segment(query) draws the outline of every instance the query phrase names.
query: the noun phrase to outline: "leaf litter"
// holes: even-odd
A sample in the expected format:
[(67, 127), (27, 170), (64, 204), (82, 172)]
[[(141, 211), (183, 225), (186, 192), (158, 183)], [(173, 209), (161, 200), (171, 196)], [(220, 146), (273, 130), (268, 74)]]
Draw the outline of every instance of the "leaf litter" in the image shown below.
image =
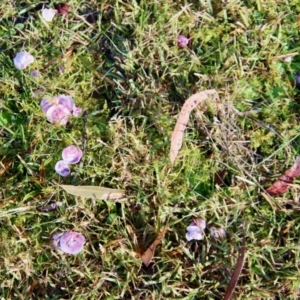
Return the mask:
[(272, 184), (266, 191), (269, 195), (277, 195), (281, 194), (285, 192), (290, 188), (290, 184), (292, 184), (294, 180), (294, 178), (298, 177), (300, 174), (300, 156), (298, 156), (295, 161), (291, 168), (289, 169)]
[(104, 200), (114, 200), (121, 199), (124, 195), (125, 191), (120, 189), (113, 189), (104, 187), (94, 186), (83, 186), (65, 185), (61, 185), (61, 189), (62, 188), (68, 193), (75, 196), (79, 196), (85, 198), (92, 198)]
[(171, 138), (170, 159), (172, 164), (173, 164), (181, 148), (183, 140), (184, 132), (186, 128), (191, 112), (196, 108), (198, 104), (207, 99), (211, 96), (218, 96), (217, 92), (214, 88), (210, 90), (206, 90), (195, 94), (188, 98), (185, 102), (182, 108), (178, 118)]
[(236, 286), (242, 270), (243, 269), (244, 261), (246, 250), (246, 240), (245, 231), (244, 229), (242, 243), (241, 247), (239, 251), (239, 256), (238, 256), (235, 268), (230, 280), (229, 284), (224, 297), (224, 300), (228, 300), (232, 298), (231, 297)]
[[(168, 225), (166, 225), (154, 241), (147, 249), (143, 254), (142, 253), (141, 259), (145, 266), (148, 267), (155, 253), (156, 246), (161, 242), (165, 235), (168, 230)], [(168, 224), (170, 220), (177, 205), (175, 205), (167, 220), (166, 224)]]
[(146, 267), (149, 266), (150, 263), (154, 255), (156, 247), (161, 241), (164, 237), (164, 236), (168, 229), (168, 227), (164, 227), (164, 228), (160, 233), (152, 244), (148, 248), (143, 254), (141, 258), (142, 260), (142, 261)]
[(58, 3), (60, 4), (56, 4), (55, 7), (58, 13), (59, 14), (65, 16), (67, 18), (69, 14), (69, 8), (70, 8), (68, 4), (64, 3)]

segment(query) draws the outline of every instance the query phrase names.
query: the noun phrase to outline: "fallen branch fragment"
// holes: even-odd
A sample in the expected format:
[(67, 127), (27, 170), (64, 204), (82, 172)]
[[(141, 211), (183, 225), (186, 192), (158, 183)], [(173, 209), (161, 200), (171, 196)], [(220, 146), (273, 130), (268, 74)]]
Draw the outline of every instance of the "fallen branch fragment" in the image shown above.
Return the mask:
[(170, 157), (171, 163), (174, 163), (179, 151), (181, 148), (185, 129), (187, 125), (189, 118), (190, 115), (194, 108), (201, 102), (205, 100), (210, 96), (217, 95), (217, 91), (214, 89), (210, 90), (206, 90), (195, 94), (186, 100), (182, 108), (180, 113), (172, 135), (171, 142)]
[(286, 171), (282, 176), (280, 176), (278, 180), (277, 180), (266, 190), (268, 194), (272, 195), (276, 195), (281, 194), (285, 192), (289, 189), (289, 185), (293, 183), (294, 179), (300, 175), (300, 156), (296, 158), (296, 160), (291, 168)]
[(228, 300), (232, 298), (231, 297), (235, 288), (239, 278), (244, 264), (244, 260), (246, 249), (246, 242), (245, 231), (242, 242), (242, 245), (239, 251), (239, 254), (235, 268), (230, 281), (226, 292), (224, 298), (224, 300)]

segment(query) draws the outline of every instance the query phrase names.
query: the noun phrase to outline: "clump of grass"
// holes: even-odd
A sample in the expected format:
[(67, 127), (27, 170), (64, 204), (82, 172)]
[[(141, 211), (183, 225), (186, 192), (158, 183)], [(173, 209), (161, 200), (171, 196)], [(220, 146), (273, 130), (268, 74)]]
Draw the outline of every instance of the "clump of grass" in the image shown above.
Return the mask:
[[(300, 6), (297, 1), (282, 4), (275, 1), (238, 2), (219, 5), (221, 1), (194, 1), (189, 4), (170, 1), (145, 1), (126, 3), (119, 1), (90, 1), (86, 4), (72, 0), (68, 19), (57, 16), (52, 23), (45, 23), (40, 16), (41, 5), (26, 1), (1, 3), (0, 9), (3, 13), (0, 22), (1, 47), (0, 60), (2, 68), (0, 90), (0, 201), (1, 245), (0, 294), (6, 299), (151, 299), (218, 299), (224, 296), (238, 253), (244, 222), (247, 239), (246, 261), (235, 294), (237, 299), (297, 299), (299, 292), (299, 225), (297, 185), (288, 193), (268, 201), (262, 196), (263, 190), (290, 166), (299, 152), (298, 111), (299, 92), (294, 87), (294, 72), (300, 72), (298, 35)], [(60, 190), (58, 184), (70, 184), (74, 174), (64, 179), (55, 174), (54, 166), (66, 145), (87, 143), (82, 166), (78, 168), (75, 183), (126, 189), (127, 200), (121, 204), (69, 196)], [(180, 154), (173, 167), (169, 162), (170, 137), (182, 104), (192, 93), (209, 88), (218, 89), (220, 99), (196, 110), (191, 117)], [(83, 118), (75, 119), (66, 127), (54, 127), (47, 123), (39, 105), (43, 95), (69, 94), (86, 112), (86, 126)], [(51, 235), (59, 229), (81, 232), (87, 241), (84, 251), (77, 256), (60, 255), (51, 246)], [(220, 242), (213, 241), (208, 233), (203, 241), (186, 243), (185, 229), (194, 216), (205, 218), (208, 223), (226, 227), (227, 239)], [(147, 268), (143, 267), (135, 251), (146, 249), (164, 226), (172, 210), (169, 228), (161, 245), (157, 247), (153, 263)], [(23, 48), (37, 58), (30, 68), (22, 72), (14, 68), (12, 59)], [(191, 38), (188, 48), (177, 48), (177, 37), (181, 33)], [(56, 201), (64, 202), (58, 209), (45, 212), (40, 208)], [(224, 184), (215, 184), (215, 174), (224, 174)], [(30, 69), (39, 69), (40, 77), (30, 76)], [(293, 57), (291, 63), (284, 61), (291, 53)]]

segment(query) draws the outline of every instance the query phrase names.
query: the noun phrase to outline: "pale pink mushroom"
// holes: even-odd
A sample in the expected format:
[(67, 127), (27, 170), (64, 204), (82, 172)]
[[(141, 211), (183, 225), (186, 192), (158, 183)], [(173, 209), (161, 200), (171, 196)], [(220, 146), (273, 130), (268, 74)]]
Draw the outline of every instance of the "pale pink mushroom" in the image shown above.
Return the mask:
[(83, 154), (82, 150), (77, 147), (73, 145), (67, 147), (62, 151), (62, 155), (63, 161), (64, 161), (69, 164), (74, 164), (78, 163), (81, 159), (83, 155)]
[(69, 175), (71, 171), (68, 165), (68, 163), (63, 160), (61, 160), (56, 163), (55, 168), (56, 173), (57, 173), (62, 176), (65, 177)]
[(189, 225), (187, 228), (186, 238), (188, 241), (195, 240), (202, 240), (203, 238), (203, 232), (198, 226), (194, 225)]
[(75, 107), (75, 104), (72, 98), (72, 97), (64, 95), (59, 95), (54, 97), (58, 104), (60, 104), (67, 108), (70, 112), (72, 112), (74, 107)]
[(57, 233), (53, 235), (52, 240), (53, 238), (53, 243), (56, 249), (58, 249), (64, 252), (65, 253), (72, 254), (76, 254), (82, 251), (85, 243), (86, 242), (85, 238), (82, 234), (72, 231), (68, 231), (64, 233)]
[(190, 39), (183, 35), (179, 35), (177, 38), (177, 43), (179, 47), (183, 48), (188, 46)]
[(46, 9), (43, 9), (41, 14), (44, 20), (48, 21), (46, 22), (51, 22), (56, 14), (57, 12), (57, 10), (50, 8), (49, 9), (45, 8)]
[(49, 108), (46, 112), (46, 116), (48, 121), (52, 124), (61, 125), (65, 125), (68, 123), (69, 117), (71, 114), (71, 112), (64, 106), (60, 104), (56, 105), (54, 105)]
[(74, 106), (73, 111), (73, 116), (77, 117), (81, 114), (82, 110), (82, 108)]
[(197, 218), (192, 222), (190, 224), (187, 228), (186, 238), (188, 241), (195, 240), (201, 240), (203, 239), (204, 231), (205, 227), (206, 229), (206, 222), (205, 220), (201, 218)]
[(42, 99), (40, 105), (41, 108), (44, 113), (46, 113), (50, 107), (54, 106), (58, 106), (56, 105), (58, 104), (56, 99), (54, 98), (50, 99), (52, 100), (46, 99)]
[(34, 62), (34, 57), (29, 53), (25, 51), (22, 51), (18, 53), (13, 60), (14, 62), (15, 67), (20, 70), (21, 70), (25, 69), (28, 65)]
[(62, 105), (69, 109), (69, 111), (73, 113), (73, 116), (77, 117), (81, 114), (82, 110), (81, 108), (75, 106), (75, 102), (73, 100), (70, 96), (63, 95), (59, 95), (53, 98), (56, 98), (57, 102)]
[(53, 124), (66, 125), (68, 121), (70, 115), (73, 114), (73, 116), (77, 117), (81, 114), (82, 110), (81, 108), (75, 106), (75, 104), (73, 100), (70, 96), (62, 95), (58, 95), (49, 100), (50, 99), (42, 99), (40, 106), (44, 113), (46, 113), (47, 118), (49, 122)]
[(206, 227), (206, 221), (204, 219), (200, 218), (196, 218), (192, 223), (196, 225), (201, 229), (204, 230)]

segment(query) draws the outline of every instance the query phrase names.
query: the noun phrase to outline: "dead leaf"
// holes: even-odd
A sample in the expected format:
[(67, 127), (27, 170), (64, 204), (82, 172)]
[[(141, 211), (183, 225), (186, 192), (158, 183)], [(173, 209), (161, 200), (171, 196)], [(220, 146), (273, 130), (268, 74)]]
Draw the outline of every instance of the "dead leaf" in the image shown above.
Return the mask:
[(182, 108), (175, 126), (174, 130), (172, 134), (171, 142), (170, 157), (171, 163), (174, 163), (179, 151), (181, 148), (185, 129), (187, 125), (189, 118), (190, 114), (195, 107), (201, 102), (207, 99), (209, 96), (218, 94), (216, 93), (218, 92), (214, 89), (210, 90), (206, 90), (195, 94), (186, 100)]
[(244, 260), (246, 249), (246, 241), (245, 230), (244, 233), (241, 247), (239, 251), (239, 256), (238, 256), (236, 265), (230, 281), (226, 292), (224, 298), (224, 300), (228, 300), (232, 298), (231, 297), (235, 288), (239, 278), (244, 264)]
[[(142, 255), (141, 257), (142, 261), (145, 265), (147, 267), (150, 263), (153, 257), (155, 252), (156, 246), (160, 243), (168, 229), (168, 226), (166, 225), (164, 228), (155, 240)], [(173, 214), (178, 205), (177, 203), (173, 208), (168, 217), (166, 224), (170, 223), (169, 222)]]
[(289, 177), (295, 178), (299, 176), (300, 176), (300, 156), (298, 156), (295, 161), (292, 167), (284, 173), (287, 176), (291, 176)]
[(154, 255), (156, 246), (160, 243), (164, 236), (167, 231), (168, 227), (165, 227), (158, 236), (155, 240), (150, 246), (143, 254), (141, 258), (142, 260), (142, 261), (146, 267), (149, 265)]
[(279, 179), (274, 182), (266, 191), (268, 194), (272, 195), (276, 195), (281, 194), (285, 192), (289, 189), (289, 184), (293, 183), (293, 178), (290, 177), (285, 175), (282, 175)]
[(289, 189), (289, 185), (293, 183), (294, 178), (298, 177), (300, 174), (300, 156), (298, 157), (297, 157), (295, 162), (291, 168), (286, 171), (283, 175), (279, 177), (279, 179), (274, 182), (266, 191), (268, 194), (272, 195), (276, 195), (281, 194), (285, 192)]
[(82, 186), (64, 185), (60, 185), (66, 192), (72, 195), (76, 196), (80, 196), (86, 198), (94, 198), (104, 200), (113, 200), (122, 198), (124, 195), (125, 191), (120, 189), (114, 189), (102, 187), (94, 186)]
[(67, 17), (68, 17), (69, 11), (69, 5), (65, 3), (61, 3), (56, 5), (55, 6), (56, 11), (57, 9), (58, 14), (65, 15)]

